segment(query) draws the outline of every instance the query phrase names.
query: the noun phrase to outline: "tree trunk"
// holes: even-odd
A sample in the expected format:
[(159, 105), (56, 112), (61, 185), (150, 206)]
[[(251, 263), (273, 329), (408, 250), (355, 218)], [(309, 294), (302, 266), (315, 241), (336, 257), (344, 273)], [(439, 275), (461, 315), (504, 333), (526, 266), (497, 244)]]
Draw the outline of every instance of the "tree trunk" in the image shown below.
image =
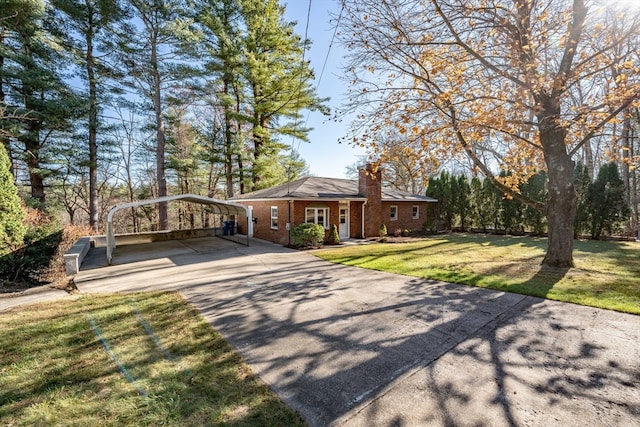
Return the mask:
[[(10, 170), (15, 180), (16, 174), (14, 168), (13, 159), (10, 142), (10, 140), (7, 135), (3, 132), (4, 128), (4, 123), (0, 123), (0, 143), (5, 146), (8, 156), (10, 164)], [(4, 90), (4, 81), (0, 78), (0, 117), (2, 114), (6, 114), (6, 105), (5, 100), (6, 96)], [(5, 36), (5, 30), (3, 27), (0, 31), (0, 46), (2, 46), (4, 42)], [(1, 77), (4, 67), (4, 56), (0, 55), (0, 75)]]
[(88, 123), (89, 155), (89, 225), (94, 232), (98, 232), (98, 203), (97, 168), (97, 137), (98, 115), (97, 90), (94, 66), (93, 49), (93, 28), (92, 15), (89, 13), (89, 29), (86, 34), (87, 51), (86, 52), (86, 66), (89, 88), (89, 119)]
[(243, 163), (242, 155), (238, 155), (237, 158), (238, 172), (239, 180), (240, 194), (245, 194), (246, 191), (245, 186), (245, 181)]
[(26, 159), (26, 163), (28, 168), (31, 191), (31, 197), (37, 200), (39, 204), (38, 208), (42, 210), (44, 209), (45, 201), (44, 182), (40, 170), (40, 154), (39, 131), (39, 120), (36, 119), (28, 122), (27, 131), (23, 138), (27, 158)]
[[(45, 204), (45, 196), (43, 178), (40, 169), (40, 133), (42, 121), (36, 117), (30, 117), (26, 119), (25, 133), (20, 138), (24, 144), (25, 148), (26, 163), (28, 168), (31, 191), (31, 197), (38, 201), (39, 209), (44, 210)], [(34, 92), (26, 79), (32, 69), (35, 62), (29, 42), (26, 38), (23, 41), (23, 53), (29, 60), (25, 66), (26, 72), (24, 75), (22, 83), (24, 92), (23, 94), (25, 110), (31, 112), (38, 111), (34, 101), (35, 97)]]
[[(630, 198), (631, 218), (632, 228), (635, 233), (639, 232), (638, 227), (640, 223), (639, 206), (637, 177), (638, 171), (634, 169), (631, 173), (630, 186)], [(636, 145), (640, 139), (637, 132), (632, 129), (630, 143), (630, 157), (633, 158), (640, 153), (637, 149), (638, 145)], [(640, 114), (638, 109), (634, 109), (634, 118), (637, 125), (640, 125)]]
[(621, 153), (622, 157), (621, 170), (621, 175), (624, 185), (624, 202), (631, 210), (627, 222), (627, 230), (631, 232), (635, 232), (635, 226), (636, 226), (633, 213), (634, 212), (633, 195), (635, 191), (632, 187), (632, 182), (631, 177), (633, 170), (630, 166), (633, 150), (633, 132), (631, 126), (631, 111), (627, 110), (624, 115), (625, 117), (622, 130), (621, 139), (621, 144), (622, 148)]
[[(154, 36), (151, 48), (151, 58), (153, 85), (154, 90), (153, 97), (157, 139), (156, 152), (156, 175), (158, 190), (158, 197), (167, 197), (167, 187), (165, 171), (165, 143), (164, 122), (162, 116), (161, 93), (161, 81), (158, 67), (157, 46), (157, 38)], [(162, 202), (158, 204), (158, 230), (166, 230), (169, 228), (168, 219), (168, 206), (167, 202)]]
[(591, 141), (587, 141), (584, 145), (583, 153), (585, 154), (583, 159), (585, 167), (586, 165), (588, 175), (591, 180), (593, 180), (595, 176), (595, 171), (594, 158), (591, 145)]
[(540, 141), (544, 152), (544, 156), (548, 171), (548, 193), (547, 206), (548, 234), (548, 248), (542, 264), (546, 266), (560, 268), (569, 268), (574, 266), (572, 254), (574, 238), (574, 223), (576, 212), (576, 194), (573, 181), (573, 175), (574, 163), (567, 152), (565, 142), (566, 130), (557, 123), (560, 113), (559, 103), (550, 103), (542, 106), (543, 110), (538, 116), (540, 131)]
[[(254, 158), (254, 162), (252, 170), (252, 191), (257, 189), (262, 177), (260, 176), (261, 172), (257, 166), (263, 154), (262, 149), (264, 143), (262, 132), (264, 132), (264, 127), (261, 126), (264, 124), (264, 117), (259, 112), (254, 110), (253, 116), (252, 133), (253, 143), (254, 147), (253, 152)], [(257, 85), (253, 83), (252, 87), (254, 99), (260, 99), (261, 94)]]
[[(240, 194), (246, 193), (244, 172), (243, 161), (242, 149), (240, 149), (238, 153), (236, 161), (238, 166), (238, 177)], [(237, 117), (240, 117), (242, 107), (240, 94), (241, 90), (234, 85), (234, 91), (236, 98), (235, 110)]]
[[(225, 172), (227, 195), (228, 199), (234, 197), (233, 180), (233, 143), (232, 120), (232, 114), (230, 105), (226, 102), (224, 103), (225, 137), (224, 145), (225, 167)], [(225, 76), (224, 87), (224, 95), (229, 96), (231, 84), (230, 80), (230, 76)]]

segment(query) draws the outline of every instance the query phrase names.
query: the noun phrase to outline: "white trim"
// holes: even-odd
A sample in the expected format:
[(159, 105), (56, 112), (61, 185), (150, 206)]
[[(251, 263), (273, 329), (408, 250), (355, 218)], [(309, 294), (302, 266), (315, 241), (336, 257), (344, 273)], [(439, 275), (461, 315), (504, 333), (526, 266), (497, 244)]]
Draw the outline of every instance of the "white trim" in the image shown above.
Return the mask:
[[(303, 202), (307, 201), (312, 202), (324, 202), (357, 201), (365, 201), (368, 199), (365, 197), (360, 197), (346, 198), (342, 197), (338, 198), (313, 197), (303, 198), (299, 197), (293, 198), (288, 197), (286, 198), (262, 198), (240, 199), (238, 198), (229, 200), (235, 203), (258, 202), (290, 201), (291, 202)], [(392, 201), (399, 201), (396, 199), (392, 199)]]
[(363, 239), (366, 238), (365, 227), (365, 206), (367, 205), (368, 201), (365, 201), (362, 205), (361, 210), (362, 208), (361, 217), (361, 235)]
[[(350, 239), (350, 206), (339, 206), (338, 231), (340, 239)], [(342, 215), (340, 211), (345, 210), (345, 233), (343, 234), (341, 233), (342, 229), (341, 217)]]
[[(278, 206), (270, 206), (270, 229), (275, 230), (279, 229), (278, 228), (278, 217), (279, 213)], [(275, 217), (274, 214), (274, 209), (275, 211)], [(275, 226), (274, 223), (274, 219), (275, 221)]]
[[(412, 219), (419, 219), (420, 217), (420, 206), (418, 205), (412, 205)], [(415, 209), (415, 215), (414, 212), (414, 207)]]
[[(390, 208), (389, 215), (390, 213), (389, 219), (390, 217), (390, 221), (397, 221), (399, 216), (398, 207), (397, 205), (391, 205)], [(395, 215), (392, 214), (392, 213), (395, 209)]]
[[(321, 225), (326, 229), (329, 229), (329, 219), (330, 211), (329, 207), (311, 207), (307, 206), (305, 209), (305, 223), (313, 223)], [(324, 211), (323, 223), (321, 224), (318, 223), (318, 211)], [(309, 218), (308, 214), (309, 209), (314, 211), (313, 218)]]

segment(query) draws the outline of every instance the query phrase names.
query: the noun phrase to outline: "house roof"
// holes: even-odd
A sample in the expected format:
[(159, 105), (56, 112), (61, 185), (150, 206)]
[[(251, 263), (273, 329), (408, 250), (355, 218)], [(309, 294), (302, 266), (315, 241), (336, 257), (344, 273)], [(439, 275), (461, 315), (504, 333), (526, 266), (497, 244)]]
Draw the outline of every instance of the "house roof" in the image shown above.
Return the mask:
[(409, 192), (399, 190), (388, 187), (382, 187), (382, 201), (415, 201), (434, 202), (438, 200), (427, 196), (413, 194)]
[[(365, 200), (366, 196), (358, 192), (358, 181), (354, 180), (334, 178), (312, 177), (305, 177), (292, 182), (283, 184), (269, 188), (240, 195), (231, 199), (236, 201), (251, 200), (278, 199), (303, 199), (307, 200), (312, 199), (356, 199)], [(435, 202), (438, 200), (425, 196), (417, 195), (383, 186), (382, 191), (382, 201), (418, 201)]]

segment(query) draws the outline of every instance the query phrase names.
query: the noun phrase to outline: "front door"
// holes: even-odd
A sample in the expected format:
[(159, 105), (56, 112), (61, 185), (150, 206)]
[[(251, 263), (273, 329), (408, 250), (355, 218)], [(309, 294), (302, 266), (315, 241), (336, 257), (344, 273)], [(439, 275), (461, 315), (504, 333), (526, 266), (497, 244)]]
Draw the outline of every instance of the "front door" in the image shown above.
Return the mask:
[(341, 207), (339, 210), (339, 233), (340, 239), (344, 240), (349, 238), (349, 209)]

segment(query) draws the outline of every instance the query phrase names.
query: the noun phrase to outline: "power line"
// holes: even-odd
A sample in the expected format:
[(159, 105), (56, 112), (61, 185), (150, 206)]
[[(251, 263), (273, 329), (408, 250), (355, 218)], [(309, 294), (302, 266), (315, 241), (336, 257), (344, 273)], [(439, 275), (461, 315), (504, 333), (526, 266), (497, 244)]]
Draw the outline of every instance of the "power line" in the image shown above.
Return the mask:
[(316, 90), (318, 89), (324, 73), (328, 60), (336, 35), (337, 31), (344, 9), (344, 2), (341, 2), (342, 4), (340, 12), (338, 17), (336, 23), (334, 30), (323, 64), (316, 86)]
[[(299, 103), (301, 88), (303, 83), (304, 75), (303, 75), (305, 63), (307, 46), (306, 44), (308, 39), (308, 32), (310, 19), (312, 0), (309, 0), (308, 5), (306, 21), (303, 46), (303, 51), (300, 66), (300, 70), (299, 74), (300, 80), (297, 93), (298, 101)], [(291, 148), (290, 158), (290, 162), (287, 173), (287, 183), (290, 183), (291, 177), (291, 170), (293, 161), (293, 157), (295, 141), (295, 137), (296, 136), (292, 135)], [(300, 141), (298, 147), (298, 149), (300, 145)], [(306, 120), (305, 125), (306, 127)]]
[[(340, 22), (342, 16), (344, 11), (345, 3), (341, 0), (341, 9), (339, 13), (329, 45), (323, 63), (320, 74), (317, 81), (315, 88), (316, 92), (318, 91), (329, 58), (335, 39)], [(308, 111), (304, 126), (306, 127), (310, 116), (311, 111)], [(311, 0), (309, 3), (309, 10), (307, 18), (307, 31), (308, 29)], [(296, 149), (297, 152), (302, 141), (300, 140)], [(305, 40), (306, 38), (306, 32), (305, 33)]]

